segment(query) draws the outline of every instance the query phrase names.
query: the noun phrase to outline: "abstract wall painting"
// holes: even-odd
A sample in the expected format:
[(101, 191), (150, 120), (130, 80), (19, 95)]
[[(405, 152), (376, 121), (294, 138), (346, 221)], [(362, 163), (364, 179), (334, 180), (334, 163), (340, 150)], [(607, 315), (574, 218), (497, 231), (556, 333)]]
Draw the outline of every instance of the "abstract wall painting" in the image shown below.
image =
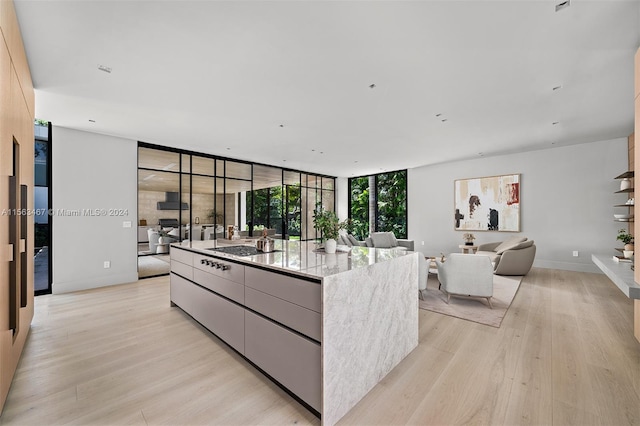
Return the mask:
[(456, 230), (495, 231), (520, 232), (520, 174), (507, 175), (455, 180), (454, 185), (454, 226)]

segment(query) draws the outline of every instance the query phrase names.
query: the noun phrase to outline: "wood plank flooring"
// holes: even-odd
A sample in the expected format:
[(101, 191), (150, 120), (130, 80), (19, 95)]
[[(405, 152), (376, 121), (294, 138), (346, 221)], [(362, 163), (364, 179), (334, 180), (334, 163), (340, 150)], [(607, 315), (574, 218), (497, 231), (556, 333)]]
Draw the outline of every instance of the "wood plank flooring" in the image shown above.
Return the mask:
[[(534, 268), (522, 283), (512, 305), (499, 329), (420, 310), (420, 345), (339, 422), (345, 425), (447, 425), (452, 424), (531, 425), (640, 425), (640, 345), (633, 336), (633, 304), (603, 275)], [(62, 295), (38, 296), (32, 329), (1, 417), (0, 424), (41, 425), (73, 424), (86, 425), (189, 425), (320, 424), (318, 419), (177, 308), (170, 308), (168, 277), (158, 277), (124, 285)]]

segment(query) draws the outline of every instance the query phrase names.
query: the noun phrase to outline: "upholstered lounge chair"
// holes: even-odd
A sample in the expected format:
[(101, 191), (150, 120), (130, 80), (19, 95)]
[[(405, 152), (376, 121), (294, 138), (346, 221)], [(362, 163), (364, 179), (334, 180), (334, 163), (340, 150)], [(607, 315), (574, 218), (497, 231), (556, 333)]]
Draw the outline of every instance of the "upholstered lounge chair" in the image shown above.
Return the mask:
[(483, 244), (479, 245), (476, 255), (482, 255), (489, 256), (494, 264), (494, 273), (498, 275), (525, 275), (530, 271), (535, 257), (536, 247), (533, 240), (529, 240), (525, 237), (518, 237), (514, 236), (502, 242), (496, 242)]
[(447, 294), (447, 303), (449, 303), (451, 295), (486, 298), (490, 308), (492, 309), (491, 298), (493, 295), (493, 269), (491, 259), (485, 255), (472, 255), (456, 253), (451, 253), (445, 262), (436, 259), (438, 271), (438, 278), (441, 284), (440, 289)]

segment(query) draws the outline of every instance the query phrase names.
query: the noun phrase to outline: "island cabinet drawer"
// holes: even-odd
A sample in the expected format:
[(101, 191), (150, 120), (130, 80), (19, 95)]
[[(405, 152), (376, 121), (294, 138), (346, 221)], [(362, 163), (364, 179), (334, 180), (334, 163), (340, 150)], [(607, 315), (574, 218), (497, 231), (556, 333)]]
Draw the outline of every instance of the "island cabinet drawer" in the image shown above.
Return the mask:
[(245, 285), (252, 288), (314, 311), (320, 313), (322, 296), (321, 291), (321, 286), (319, 282), (312, 282), (255, 268), (246, 267), (245, 276)]
[(321, 412), (321, 346), (249, 311), (245, 311), (245, 356), (268, 374), (303, 400), (316, 410)]
[(184, 277), (191, 280), (193, 279), (193, 267), (191, 266), (175, 260), (175, 259), (171, 258), (171, 271)]
[(174, 274), (171, 274), (170, 283), (170, 293), (171, 301), (177, 305), (205, 327), (239, 352), (244, 355), (244, 313), (245, 309), (225, 299)]
[(193, 253), (189, 251), (170, 246), (170, 256), (171, 260), (174, 260), (181, 263), (191, 266), (193, 261)]
[(193, 268), (193, 281), (200, 285), (209, 289), (221, 295), (231, 299), (241, 304), (244, 304), (245, 298), (245, 289), (244, 285), (218, 276), (211, 273)]
[(311, 310), (259, 291), (253, 289), (249, 287), (245, 287), (245, 306), (295, 330), (317, 341), (321, 341), (321, 314)]
[(218, 258), (204, 255), (194, 254), (193, 263), (194, 268), (198, 269), (229, 280), (233, 281), (237, 283), (244, 284), (245, 278), (245, 267), (242, 265)]

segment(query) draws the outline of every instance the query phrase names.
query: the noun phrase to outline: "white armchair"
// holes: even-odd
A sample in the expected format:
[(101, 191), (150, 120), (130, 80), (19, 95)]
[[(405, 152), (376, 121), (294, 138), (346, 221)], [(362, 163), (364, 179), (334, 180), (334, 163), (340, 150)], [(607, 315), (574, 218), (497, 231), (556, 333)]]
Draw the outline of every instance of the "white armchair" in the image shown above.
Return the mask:
[(493, 295), (493, 266), (489, 256), (452, 253), (447, 258), (446, 262), (436, 261), (438, 272), (438, 277), (441, 284), (441, 290), (447, 294), (447, 303), (449, 303), (451, 295), (477, 297), (486, 298), (490, 308), (492, 309), (491, 298)]
[(149, 251), (152, 253), (156, 253), (159, 240), (159, 235), (158, 231), (151, 228), (147, 230), (148, 236)]

